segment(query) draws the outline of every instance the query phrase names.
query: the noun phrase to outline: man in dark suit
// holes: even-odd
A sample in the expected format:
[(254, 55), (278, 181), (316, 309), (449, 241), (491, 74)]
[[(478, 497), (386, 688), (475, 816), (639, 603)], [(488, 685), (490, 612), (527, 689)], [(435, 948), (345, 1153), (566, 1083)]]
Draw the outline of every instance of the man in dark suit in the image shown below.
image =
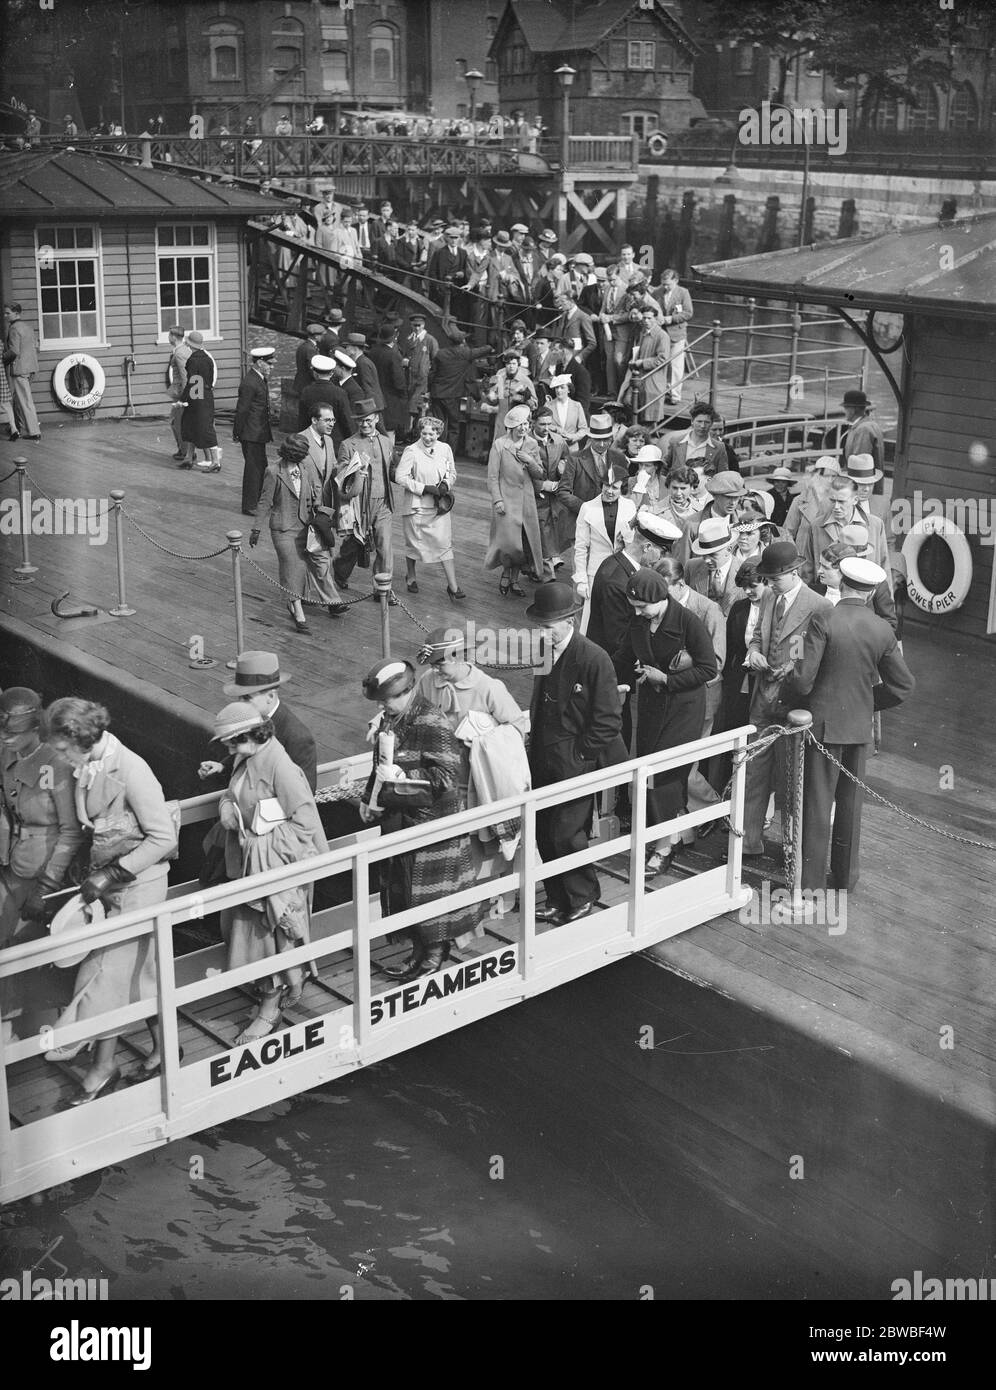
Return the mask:
[[(627, 751), (620, 735), (620, 703), (612, 661), (604, 651), (575, 630), (575, 618), (582, 608), (570, 584), (556, 582), (540, 585), (525, 617), (546, 632), (551, 662), (549, 672), (535, 677), (532, 696), (529, 759), (534, 787), (547, 786), (626, 759)], [(587, 848), (594, 809), (594, 797), (590, 796), (537, 811), (536, 845), (544, 862)], [(585, 865), (546, 879), (546, 907), (537, 910), (537, 919), (560, 925), (589, 915), (598, 899), (601, 886), (593, 865)]]
[[(803, 561), (792, 541), (775, 542), (764, 549), (756, 573), (771, 586), (761, 598), (757, 621), (748, 646), (747, 663), (754, 682), (748, 720), (757, 726), (754, 743), (773, 725), (784, 723), (788, 710), (784, 685), (796, 659), (801, 658), (808, 629), (816, 617), (830, 609), (829, 603), (803, 584), (798, 572)], [(746, 770), (743, 852), (746, 858), (764, 855), (763, 828), (771, 791), (775, 793), (776, 810), (784, 816), (783, 795), (786, 767), (786, 740), (779, 739), (751, 759)]]
[[(819, 614), (808, 627), (801, 660), (786, 683), (785, 700), (800, 702), (812, 713), (812, 734), (847, 771), (863, 780), (868, 746), (873, 741), (873, 712), (897, 706), (914, 690), (914, 679), (900, 654), (892, 628), (868, 609), (867, 598), (885, 578), (884, 570), (867, 559), (846, 558), (841, 561), (841, 600), (835, 607)], [(831, 888), (852, 891), (858, 883), (860, 827), (863, 791), (812, 745), (806, 749), (803, 797), (802, 890), (824, 889), (829, 844)]]
[(252, 365), (240, 383), (233, 425), (233, 440), (240, 443), (244, 460), (241, 507), (243, 515), (254, 515), (258, 503), (267, 464), (266, 445), (272, 441), (268, 384), (276, 349), (270, 347), (251, 349)]
[(628, 461), (625, 454), (611, 443), (614, 431), (612, 419), (606, 414), (596, 414), (589, 420), (589, 439), (576, 457), (568, 459), (563, 477), (562, 495), (566, 497), (572, 496), (577, 500), (578, 506), (599, 496), (606, 478), (611, 476), (613, 467), (618, 465), (628, 472)]
[(335, 421), (332, 438), (336, 449), (341, 445), (343, 439), (353, 432), (353, 424), (349, 400), (340, 384), (332, 378), (336, 364), (334, 360), (318, 354), (312, 360), (311, 368), (314, 381), (300, 394), (298, 412), (298, 432), (306, 430), (310, 425), (316, 410), (324, 404), (332, 408)]
[(428, 293), (431, 298), (442, 303), (444, 314), (452, 311), (459, 318), (464, 317), (461, 307), (462, 296), (455, 298), (454, 293), (468, 282), (468, 259), (466, 250), (459, 244), (459, 229), (452, 225), (446, 228), (443, 243), (430, 256), (426, 272)]
[(466, 333), (452, 326), (431, 362), (429, 372), (429, 385), (431, 408), (446, 424), (446, 441), (455, 452), (461, 423), (460, 402), (465, 395), (479, 395), (478, 376), (475, 359), (489, 354), (491, 349), (487, 346), (472, 348), (468, 346)]
[(408, 421), (408, 401), (406, 377), (402, 356), (397, 346), (398, 328), (386, 325), (379, 329), (375, 343), (370, 347), (367, 356), (376, 369), (384, 403), (382, 422), (384, 430), (392, 437), (406, 428)]
[(586, 313), (566, 294), (557, 294), (553, 302), (558, 315), (550, 329), (557, 338), (569, 341), (579, 357), (580, 362), (584, 364), (589, 356), (595, 351), (597, 344), (591, 317)]
[(353, 332), (347, 335), (345, 346), (346, 352), (354, 359), (355, 365), (354, 370), (358, 385), (360, 399), (373, 399), (376, 403), (379, 412), (383, 412), (385, 404), (376, 365), (367, 354), (367, 344), (365, 334)]
[(307, 335), (298, 345), (295, 351), (295, 376), (293, 382), (293, 390), (298, 396), (312, 382), (311, 365), (312, 358), (321, 351), (318, 344), (325, 331), (324, 326), (316, 323), (307, 325)]
[(344, 318), (343, 311), (336, 307), (331, 307), (326, 314), (327, 322), (318, 341), (318, 352), (327, 357), (333, 357), (336, 349), (340, 344), (340, 334), (343, 328)]
[[(246, 651), (237, 656), (234, 680), (223, 687), (223, 693), (230, 699), (241, 699), (252, 705), (265, 718), (272, 720), (276, 737), (292, 759), (304, 773), (313, 792), (317, 785), (317, 753), (315, 739), (307, 728), (279, 698), (278, 690), (291, 679), (289, 675), (281, 675), (277, 654), (261, 651)], [(234, 755), (230, 754), (222, 761), (203, 761), (198, 768), (198, 778), (213, 785), (223, 785), (230, 775)]]

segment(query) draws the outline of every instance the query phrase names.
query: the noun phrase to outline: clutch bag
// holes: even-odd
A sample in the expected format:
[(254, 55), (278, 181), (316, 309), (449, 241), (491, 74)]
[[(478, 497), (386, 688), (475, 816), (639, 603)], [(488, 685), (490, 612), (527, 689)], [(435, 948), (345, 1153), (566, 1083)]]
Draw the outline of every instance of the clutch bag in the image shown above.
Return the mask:
[(254, 810), (250, 829), (254, 835), (266, 835), (287, 819), (277, 798), (264, 798), (259, 801)]

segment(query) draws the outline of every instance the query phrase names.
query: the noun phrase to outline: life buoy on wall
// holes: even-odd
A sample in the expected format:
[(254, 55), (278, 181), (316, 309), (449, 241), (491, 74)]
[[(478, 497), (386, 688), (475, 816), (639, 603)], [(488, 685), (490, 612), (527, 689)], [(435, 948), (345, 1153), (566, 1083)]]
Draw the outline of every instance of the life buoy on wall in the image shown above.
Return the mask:
[(651, 154), (657, 157), (660, 157), (667, 153), (668, 145), (668, 139), (662, 132), (656, 132), (648, 138), (648, 149)]
[[(99, 362), (91, 355), (80, 352), (64, 357), (57, 365), (53, 373), (52, 388), (59, 403), (68, 409), (81, 411), (90, 409), (98, 405), (104, 393), (106, 382), (104, 371)], [(76, 367), (83, 368), (90, 372), (93, 382), (91, 389), (84, 395), (75, 394), (68, 388), (68, 374)]]
[[(953, 612), (963, 604), (972, 582), (973, 566), (970, 546), (963, 532), (949, 519), (941, 514), (923, 518), (914, 525), (903, 544), (902, 553), (908, 570), (907, 589), (909, 596), (917, 606), (929, 613), (942, 613)], [(952, 553), (954, 572), (950, 586), (943, 593), (932, 593), (922, 582), (918, 564), (920, 552), (927, 538), (932, 535), (938, 535), (947, 543)]]

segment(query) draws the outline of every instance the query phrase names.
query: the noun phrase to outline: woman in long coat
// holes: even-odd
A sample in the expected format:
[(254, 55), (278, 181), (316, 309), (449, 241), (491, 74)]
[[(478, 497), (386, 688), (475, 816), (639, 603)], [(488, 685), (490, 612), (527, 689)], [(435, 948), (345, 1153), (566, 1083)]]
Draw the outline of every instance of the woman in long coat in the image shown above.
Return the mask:
[[(717, 663), (709, 633), (701, 620), (668, 595), (668, 581), (656, 571), (642, 568), (631, 578), (626, 592), (634, 615), (613, 657), (619, 685), (638, 688), (638, 723), (635, 754), (639, 757), (700, 739), (705, 715), (705, 684), (717, 675)], [(656, 775), (648, 792), (648, 822), (656, 824), (686, 812), (690, 764)], [(681, 841), (681, 835), (661, 837), (646, 863), (648, 878), (668, 868)]]
[(290, 436), (280, 445), (278, 462), (267, 465), (250, 535), (250, 549), (258, 543), (263, 523), (268, 519), (271, 538), (277, 556), (280, 585), (298, 595), (286, 604), (298, 633), (309, 633), (302, 602), (310, 579), (319, 597), (334, 616), (345, 608), (332, 576), (330, 546), (309, 550), (309, 544), (316, 546), (322, 538), (308, 533), (315, 510), (324, 511), (334, 528), (337, 506), (323, 507), (323, 493), (334, 497), (338, 494), (333, 480), (330, 490), (324, 487), (317, 468), (310, 458), (307, 442), (300, 436)]
[(534, 485), (544, 480), (545, 475), (536, 441), (528, 435), (529, 408), (517, 405), (502, 418), (506, 433), (496, 439), (490, 451), (488, 465), (488, 487), (492, 502), (492, 516), (488, 550), (484, 561), (486, 570), (501, 567), (499, 591), (504, 597), (510, 592), (523, 597), (524, 591), (518, 583), (519, 570), (525, 563), (537, 576), (543, 573), (543, 551)]
[[(75, 785), (70, 764), (41, 739), (42, 701), (34, 690), (14, 686), (0, 695), (0, 872), (0, 948), (41, 937), (47, 916), (43, 897), (60, 889), (83, 836), (75, 806)], [(0, 981), (0, 1006), (5, 1022), (22, 1005), (29, 980), (37, 977), (34, 971)]]
[(401, 508), (405, 545), (407, 590), (417, 593), (416, 561), (439, 562), (443, 567), (447, 582), (447, 593), (451, 599), (460, 600), (467, 596), (460, 588), (456, 577), (451, 525), (452, 495), (456, 480), (455, 464), (450, 446), (439, 439), (444, 429), (443, 422), (433, 416), (424, 416), (420, 421), (420, 438), (405, 449), (397, 466), (395, 480), (404, 490)]
[[(294, 763), (274, 734), (273, 723), (247, 703), (241, 700), (224, 707), (215, 719), (215, 738), (235, 755), (231, 780), (219, 803), (219, 821), (226, 833), (226, 874), (230, 881), (324, 853), (328, 848), (315, 801), (304, 772)], [(310, 940), (310, 885), (269, 893), (261, 902), (242, 904), (221, 913), (221, 930), (228, 944), (228, 970), (296, 949)], [(297, 967), (265, 977), (263, 995), (252, 1018), (234, 1041), (237, 1045), (264, 1037), (278, 1025), (282, 1009), (298, 1001), (304, 986), (304, 969)]]
[[(460, 789), (461, 751), (445, 715), (416, 691), (416, 672), (410, 662), (387, 659), (378, 662), (363, 681), (363, 693), (382, 707), (368, 734), (374, 746), (374, 766), (360, 805), (361, 818), (368, 823), (380, 821), (384, 834), (459, 813), (466, 807)], [(392, 914), (428, 904), (445, 895), (471, 887), (476, 879), (468, 835), (456, 835), (446, 841), (393, 857), (387, 862), (381, 890), (383, 912)], [(437, 971), (448, 955), (450, 940), (476, 929), (485, 908), (480, 902), (426, 920), (412, 929), (412, 956), (399, 968), (384, 972), (402, 980)]]
[[(56, 700), (47, 711), (50, 746), (75, 767), (75, 806), (81, 824), (90, 834), (87, 875), (79, 892), (85, 903), (102, 902), (109, 916), (159, 904), (166, 898), (169, 861), (177, 851), (177, 828), (160, 784), (145, 761), (125, 747), (109, 730), (108, 710), (99, 705), (73, 697)], [(92, 951), (78, 968), (73, 999), (58, 1022), (66, 1027), (156, 995), (155, 947), (151, 933)], [(120, 1074), (115, 1064), (116, 1033), (100, 1035), (93, 1048), (93, 1057), (73, 1105), (85, 1104), (112, 1087)], [(154, 1044), (141, 1074), (151, 1076), (160, 1069), (158, 1023), (147, 1020)], [(78, 1045), (47, 1055), (61, 1060), (79, 1050)]]
[(207, 472), (220, 472), (222, 451), (218, 443), (214, 420), (215, 408), (214, 394), (217, 372), (215, 360), (203, 347), (203, 335), (196, 330), (187, 334), (187, 343), (193, 349), (185, 365), (186, 381), (181, 397), (184, 404), (181, 426), (181, 437), (187, 446), (187, 457), (182, 467), (194, 467), (197, 448), (203, 450), (210, 460), (202, 469)]
[(646, 304), (642, 311), (643, 321), (634, 338), (631, 366), (634, 379), (638, 384), (639, 417), (644, 423), (666, 419), (671, 412), (667, 402), (668, 377), (667, 364), (670, 354), (670, 339), (659, 323), (659, 306)]

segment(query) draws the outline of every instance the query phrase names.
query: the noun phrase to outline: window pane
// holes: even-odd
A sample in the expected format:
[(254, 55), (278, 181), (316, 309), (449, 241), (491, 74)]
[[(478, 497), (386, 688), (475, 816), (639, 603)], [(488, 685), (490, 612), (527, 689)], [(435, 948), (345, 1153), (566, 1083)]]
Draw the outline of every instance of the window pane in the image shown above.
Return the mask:
[(75, 245), (74, 230), (71, 228), (57, 228), (54, 244), (58, 249), (73, 249)]
[(94, 238), (93, 229), (88, 227), (81, 227), (76, 229), (76, 246), (79, 248), (92, 248), (94, 245)]
[(95, 288), (91, 287), (83, 287), (79, 293), (79, 303), (81, 311), (96, 311), (96, 295)]
[(84, 337), (96, 337), (98, 332), (96, 312), (88, 312), (81, 315), (80, 320), (80, 329), (79, 336)]
[(206, 257), (195, 257), (193, 260), (193, 273), (195, 278), (200, 279), (207, 279), (209, 272), (209, 259)]
[(189, 280), (191, 277), (192, 258), (184, 256), (175, 259), (175, 272), (177, 280)]
[(203, 225), (199, 225), (192, 228), (193, 236), (193, 244), (206, 246), (210, 244), (209, 233), (209, 228)]
[(192, 285), (188, 282), (181, 282), (177, 287), (177, 302), (181, 305), (187, 306), (193, 303)]
[(204, 283), (196, 283), (194, 288), (195, 290), (195, 303), (201, 305), (205, 305), (209, 304), (210, 298), (210, 288), (208, 284)]
[(68, 312), (74, 310), (77, 303), (75, 288), (65, 288), (60, 291), (59, 300), (61, 312)]
[(76, 263), (77, 267), (78, 279), (81, 284), (87, 284), (91, 285), (95, 284), (95, 276), (96, 264), (92, 261), (81, 261)]
[(42, 322), (44, 337), (49, 340), (57, 338), (61, 336), (58, 314), (43, 314)]
[(59, 298), (58, 291), (54, 289), (43, 289), (41, 299), (43, 316), (52, 314), (57, 311)]
[(165, 225), (157, 228), (158, 244), (161, 246), (171, 246), (175, 244), (174, 239), (174, 227), (170, 225)]
[(162, 304), (168, 308), (174, 307), (176, 303), (175, 292), (175, 286), (170, 283), (162, 283), (160, 287), (160, 299)]
[(215, 71), (215, 77), (222, 80), (237, 78), (237, 62), (236, 49), (230, 45), (220, 45), (214, 49)]
[(40, 271), (40, 283), (43, 289), (47, 286), (54, 286), (57, 282), (57, 273), (54, 266), (50, 266)]

